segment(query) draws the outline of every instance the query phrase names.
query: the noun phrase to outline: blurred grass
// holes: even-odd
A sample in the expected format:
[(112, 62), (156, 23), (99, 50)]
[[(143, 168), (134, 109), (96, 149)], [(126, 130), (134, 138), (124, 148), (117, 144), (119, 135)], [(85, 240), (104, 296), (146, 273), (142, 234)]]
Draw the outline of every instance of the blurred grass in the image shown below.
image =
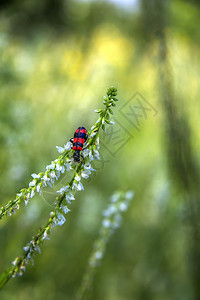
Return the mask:
[[(135, 137), (113, 158), (102, 146), (101, 153), (108, 163), (96, 165), (99, 169), (90, 182), (84, 183), (85, 191), (79, 194), (70, 207), (72, 211), (68, 216), (66, 224), (61, 228), (55, 228), (51, 235), (51, 239), (42, 246), (42, 254), (35, 257), (35, 266), (29, 266), (23, 278), (11, 281), (1, 293), (1, 299), (31, 299), (41, 300), (45, 296), (49, 299), (72, 299), (79, 285), (101, 221), (101, 211), (105, 208), (108, 197), (117, 189), (135, 189), (135, 197), (121, 227), (112, 239), (102, 265), (97, 274), (94, 287), (88, 299), (120, 300), (125, 299), (192, 299), (192, 290), (187, 268), (186, 243), (187, 227), (183, 226), (185, 206), (174, 189), (168, 176), (163, 115), (159, 97), (157, 65), (157, 41), (147, 46), (147, 50), (142, 49), (138, 36), (130, 36), (119, 21), (118, 26), (113, 22), (106, 21), (93, 28), (89, 36), (76, 34), (53, 36), (48, 31), (40, 32), (30, 40), (15, 37), (2, 30), (0, 34), (0, 53), (1, 57), (0, 76), (1, 89), (0, 100), (0, 192), (2, 205), (13, 198), (20, 188), (25, 187), (31, 179), (30, 174), (39, 172), (58, 155), (55, 146), (65, 144), (79, 125), (89, 129), (97, 118), (93, 110), (102, 107), (102, 97), (109, 86), (113, 85), (118, 88), (120, 100), (114, 117)], [(200, 94), (198, 81), (199, 75), (199, 53), (198, 46), (185, 32), (188, 22), (187, 16), (183, 20), (181, 5), (187, 12), (187, 4), (177, 0), (172, 7), (172, 15), (176, 22), (168, 27), (168, 43), (175, 90), (180, 106), (184, 106), (188, 116), (192, 130), (192, 143), (198, 157), (199, 141), (199, 107), (197, 103)], [(8, 266), (15, 256), (20, 254), (23, 246), (46, 220), (51, 208), (51, 201), (46, 197), (33, 199), (29, 206), (21, 208), (17, 215), (0, 222), (0, 271)], [(138, 91), (158, 112), (156, 116), (148, 112), (147, 119), (141, 118), (141, 129), (139, 133), (118, 111)], [(191, 6), (189, 23), (197, 18)], [(182, 25), (183, 31), (178, 30)]]

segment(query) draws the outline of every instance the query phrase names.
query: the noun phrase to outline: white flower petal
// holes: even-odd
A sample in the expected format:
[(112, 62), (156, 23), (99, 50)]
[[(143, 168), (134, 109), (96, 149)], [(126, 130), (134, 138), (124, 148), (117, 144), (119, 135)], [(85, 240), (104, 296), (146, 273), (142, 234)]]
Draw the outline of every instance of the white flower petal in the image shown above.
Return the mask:
[(65, 150), (70, 150), (72, 145), (71, 146), (71, 142), (67, 142), (66, 146), (65, 144), (64, 146)]

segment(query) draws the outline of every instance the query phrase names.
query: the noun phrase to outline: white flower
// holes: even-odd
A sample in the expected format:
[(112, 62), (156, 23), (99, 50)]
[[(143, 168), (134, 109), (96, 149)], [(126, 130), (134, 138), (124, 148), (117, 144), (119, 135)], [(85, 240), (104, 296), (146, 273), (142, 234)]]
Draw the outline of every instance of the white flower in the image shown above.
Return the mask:
[(65, 199), (68, 200), (75, 200), (74, 195), (71, 193), (67, 193)]
[(36, 178), (40, 178), (40, 177), (39, 173), (38, 175), (34, 173), (30, 175), (35, 179)]
[(89, 149), (84, 149), (83, 152), (84, 157), (88, 156), (91, 152)]
[(46, 169), (47, 171), (52, 170), (55, 168), (55, 165), (52, 161), (51, 164), (46, 166)]
[(18, 261), (18, 256), (12, 263), (14, 266), (17, 265)]
[(24, 251), (29, 251), (30, 250), (30, 246), (29, 245), (24, 247), (23, 248)]
[(74, 200), (75, 200), (74, 195), (71, 193), (67, 193), (65, 197), (65, 199), (67, 203), (67, 204), (71, 204), (71, 201)]
[[(51, 189), (52, 187), (52, 185), (50, 181), (47, 181), (47, 183), (50, 187)], [(52, 179), (52, 181), (53, 181), (53, 180)]]
[(72, 189), (74, 189), (78, 191), (84, 190), (84, 188), (81, 182), (78, 182), (74, 181), (73, 184)]
[(48, 233), (46, 229), (43, 234), (42, 240), (43, 239), (49, 240)]
[(111, 221), (108, 219), (103, 219), (102, 223), (103, 227), (107, 228), (111, 227)]
[(40, 254), (41, 252), (40, 248), (37, 244), (34, 248), (34, 250)]
[(68, 185), (63, 187), (58, 191), (57, 192), (57, 193), (62, 194), (66, 192), (68, 190), (69, 186), (70, 185)]
[(77, 181), (80, 181), (81, 180), (81, 176), (78, 174), (76, 174), (74, 179)]
[(19, 204), (17, 203), (14, 208), (18, 210), (19, 208)]
[(103, 212), (103, 216), (108, 217), (109, 217), (117, 211), (117, 209), (115, 205), (109, 205), (109, 207), (104, 211)]
[(103, 253), (100, 251), (96, 251), (95, 254), (95, 258), (99, 260), (103, 257)]
[(63, 153), (65, 150), (63, 147), (57, 146), (56, 145), (57, 150), (59, 153)]
[(22, 270), (18, 270), (17, 276), (19, 277), (23, 275), (23, 271)]
[(68, 144), (64, 145), (65, 150), (70, 150), (71, 148), (71, 142), (67, 142), (67, 143)]
[(49, 177), (48, 179), (46, 172), (45, 174), (42, 178), (42, 185), (44, 188), (47, 184), (47, 183), (50, 179)]
[(26, 196), (26, 197), (24, 200), (26, 206), (30, 198), (30, 194), (29, 192)]
[(51, 171), (50, 175), (52, 179), (56, 179), (57, 180), (58, 179), (56, 174), (55, 171)]
[(88, 169), (85, 170), (81, 172), (81, 176), (86, 179), (89, 178), (90, 173), (91, 174), (90, 170), (86, 170)]
[(66, 219), (65, 218), (61, 213), (57, 213), (57, 215), (54, 220), (55, 225), (57, 225), (61, 226), (65, 223)]
[(36, 191), (40, 194), (41, 194), (41, 186), (38, 184), (36, 187)]
[(126, 197), (127, 200), (131, 200), (133, 198), (134, 194), (134, 192), (130, 190), (130, 191), (127, 192), (125, 197)]
[(112, 225), (113, 229), (119, 228), (121, 223), (122, 218), (120, 214), (117, 214), (115, 217), (115, 219)]
[(63, 212), (66, 214), (71, 211), (70, 208), (69, 210), (67, 206), (62, 206)]
[(90, 163), (88, 163), (84, 165), (84, 168), (85, 170), (96, 171), (96, 170), (92, 168)]
[(36, 183), (36, 181), (34, 180), (29, 183), (29, 187), (34, 187)]
[(33, 190), (31, 190), (30, 198), (33, 198), (35, 194), (35, 191)]
[(20, 270), (25, 271), (25, 264), (23, 264), (20, 266)]
[(119, 199), (119, 194), (116, 193), (114, 194), (110, 197), (110, 201), (113, 202), (117, 202)]
[(66, 168), (67, 173), (70, 169), (71, 171), (71, 164), (72, 163), (68, 162), (64, 164)]
[(128, 204), (124, 202), (122, 202), (121, 204), (120, 202), (119, 209), (122, 211), (126, 211), (128, 207)]
[(96, 140), (96, 147), (98, 151), (100, 147), (99, 144), (99, 136)]
[(97, 133), (98, 132), (93, 132), (90, 136), (90, 138), (94, 137)]
[(100, 155), (98, 151), (96, 150), (94, 150), (94, 158), (99, 160), (100, 159)]
[(60, 171), (61, 171), (62, 167), (59, 163), (56, 163), (55, 170)]

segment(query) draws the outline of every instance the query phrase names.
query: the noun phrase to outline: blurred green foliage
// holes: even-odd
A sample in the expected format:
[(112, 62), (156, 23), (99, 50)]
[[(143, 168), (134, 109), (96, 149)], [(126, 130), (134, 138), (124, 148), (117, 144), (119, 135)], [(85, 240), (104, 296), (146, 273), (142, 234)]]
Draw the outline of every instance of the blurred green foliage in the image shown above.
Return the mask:
[[(1, 299), (69, 299), (73, 298), (79, 286), (101, 222), (101, 211), (105, 208), (108, 197), (117, 189), (134, 189), (135, 195), (128, 212), (124, 214), (123, 224), (111, 239), (101, 267), (96, 275), (93, 288), (87, 298), (112, 300), (131, 299), (181, 300), (198, 299), (195, 295), (194, 280), (190, 270), (191, 254), (188, 245), (188, 238), (191, 234), (188, 218), (190, 214), (185, 198), (186, 191), (178, 182), (182, 179), (180, 174), (176, 175), (176, 169), (170, 166), (168, 130), (170, 119), (167, 119), (161, 99), (162, 91), (159, 86), (160, 76), (158, 58), (160, 21), (162, 16), (156, 5), (157, 1), (139, 1), (135, 10), (124, 10), (104, 1), (47, 1), (10, 1), (1, 6), (0, 17), (0, 85), (0, 184), (1, 206), (14, 198), (16, 193), (31, 181), (30, 173), (42, 171), (49, 162), (57, 157), (56, 145), (62, 145), (72, 137), (75, 129), (80, 125), (89, 129), (96, 119), (93, 109), (102, 108), (102, 96), (111, 84), (118, 87), (120, 101), (114, 117), (120, 124), (115, 125), (121, 128), (120, 139), (129, 137), (129, 143), (121, 145), (120, 151), (113, 157), (114, 141), (107, 143), (108, 136), (102, 135), (101, 161), (94, 164), (97, 171), (90, 182), (85, 182), (85, 191), (79, 194), (71, 206), (71, 211), (64, 226), (53, 231), (50, 240), (43, 245), (41, 254), (36, 257), (34, 266), (28, 268), (23, 277), (9, 282), (1, 292)], [(166, 23), (165, 28), (170, 65), (175, 105), (182, 121), (182, 110), (190, 128), (190, 137), (184, 139), (184, 143), (191, 143), (190, 153), (197, 169), (199, 168), (199, 110), (198, 99), (200, 94), (199, 83), (199, 46), (200, 38), (198, 1), (189, 2), (177, 0), (169, 3), (166, 9)], [(15, 216), (0, 221), (0, 269), (2, 273), (16, 256), (21, 254), (22, 248), (45, 222), (52, 208), (52, 200), (55, 195), (47, 190), (40, 198), (33, 199), (27, 207), (23, 207)], [(126, 118), (122, 114), (120, 109), (133, 98), (137, 104), (137, 98), (132, 97), (138, 91), (153, 108), (139, 118), (139, 130)], [(189, 202), (191, 193), (189, 188), (187, 196)], [(184, 157), (187, 166), (188, 157)], [(198, 183), (200, 178), (194, 177)]]

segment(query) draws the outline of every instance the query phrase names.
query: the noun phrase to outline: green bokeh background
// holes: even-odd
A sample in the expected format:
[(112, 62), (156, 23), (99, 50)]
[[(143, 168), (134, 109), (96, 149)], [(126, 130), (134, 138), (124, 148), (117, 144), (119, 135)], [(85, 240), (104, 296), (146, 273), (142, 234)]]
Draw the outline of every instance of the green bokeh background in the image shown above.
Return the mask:
[[(162, 12), (157, 7), (158, 0), (139, 1), (128, 9), (103, 1), (8, 1), (0, 5), (0, 202), (1, 206), (14, 199), (16, 194), (31, 181), (31, 174), (43, 171), (46, 165), (58, 156), (56, 145), (61, 146), (69, 140), (78, 126), (91, 127), (97, 119), (94, 109), (102, 108), (102, 97), (111, 85), (117, 86), (119, 99), (114, 116), (121, 125), (120, 137), (133, 136), (126, 145), (122, 143), (119, 151), (113, 156), (114, 142), (110, 141), (106, 146), (112, 153), (105, 148), (106, 136), (101, 133), (101, 161), (95, 164), (97, 171), (84, 185), (85, 190), (79, 193), (70, 208), (66, 223), (61, 227), (55, 227), (51, 234), (51, 239), (43, 244), (40, 255), (36, 255), (34, 266), (29, 266), (23, 277), (10, 281), (0, 293), (1, 299), (34, 299), (73, 299), (81, 282), (93, 244), (98, 235), (101, 222), (101, 212), (106, 206), (110, 195), (116, 190), (134, 190), (135, 196), (128, 210), (124, 215), (122, 226), (111, 238), (101, 265), (97, 271), (92, 288), (87, 295), (87, 299), (123, 300), (128, 299), (182, 300), (199, 299), (195, 278), (200, 278), (200, 269), (193, 273), (193, 253), (189, 246), (194, 219), (187, 205), (184, 188), (180, 184), (182, 177), (176, 173), (169, 155), (170, 141), (168, 134), (169, 123), (162, 100), (165, 96), (160, 86), (161, 79), (159, 56), (159, 20), (166, 16), (165, 27), (170, 73), (170, 84), (173, 88), (173, 97), (178, 116), (184, 112), (191, 133), (187, 140), (187, 129), (183, 134), (184, 138), (183, 148), (190, 144), (191, 153), (196, 169), (199, 169), (199, 149), (200, 143), (199, 124), (200, 30), (198, 25), (200, 14), (198, 1), (167, 1)], [(52, 208), (55, 191), (45, 190), (41, 197), (34, 197), (27, 206), (22, 205), (15, 216), (4, 218), (0, 223), (0, 270), (7, 268), (16, 256), (20, 255), (23, 247), (46, 221)], [(139, 131), (119, 110), (131, 99), (137, 103), (136, 92), (143, 96), (157, 113), (150, 110), (139, 118)], [(196, 187), (188, 186), (187, 201), (194, 192), (199, 195)], [(185, 129), (181, 122), (178, 128)], [(188, 179), (192, 172), (188, 169)], [(195, 243), (199, 245), (199, 235)], [(199, 211), (197, 202), (196, 217)], [(187, 163), (188, 157), (182, 159)]]

